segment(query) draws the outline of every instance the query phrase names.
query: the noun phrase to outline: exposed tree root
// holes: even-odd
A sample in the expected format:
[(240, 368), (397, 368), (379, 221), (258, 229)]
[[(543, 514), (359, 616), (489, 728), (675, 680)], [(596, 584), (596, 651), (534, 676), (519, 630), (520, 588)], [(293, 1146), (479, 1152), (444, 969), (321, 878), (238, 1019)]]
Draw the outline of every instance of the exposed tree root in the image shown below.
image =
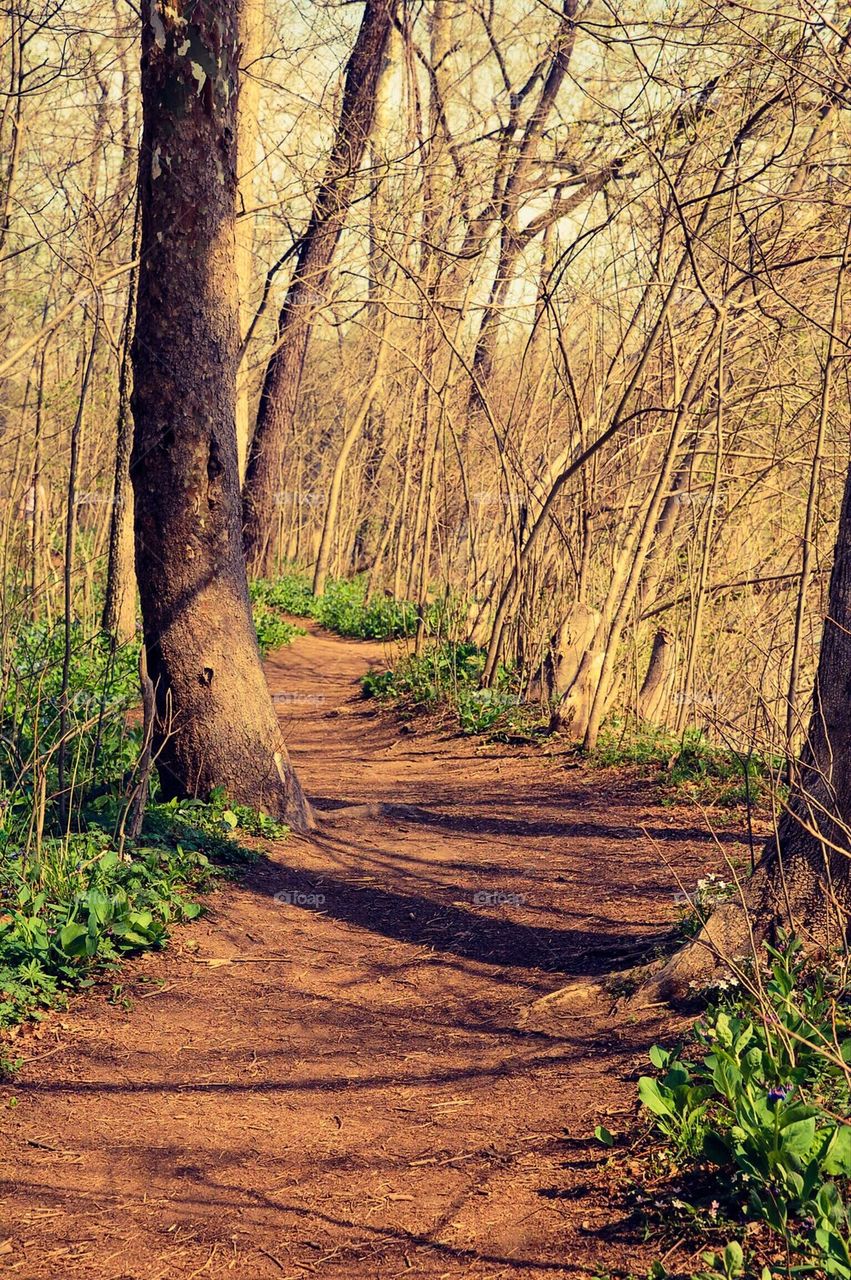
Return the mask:
[(717, 906), (697, 936), (677, 951), (660, 969), (641, 983), (629, 1002), (632, 1008), (665, 1002), (676, 1005), (694, 998), (695, 991), (710, 985), (713, 979), (741, 971), (741, 966), (759, 962), (763, 943), (777, 943), (782, 933), (795, 935), (814, 956), (828, 954), (844, 941), (848, 932), (849, 909), (846, 856), (826, 851), (822, 843), (803, 828), (793, 814), (787, 813), (781, 821), (777, 844), (769, 844), (752, 878), (743, 884), (739, 900)]

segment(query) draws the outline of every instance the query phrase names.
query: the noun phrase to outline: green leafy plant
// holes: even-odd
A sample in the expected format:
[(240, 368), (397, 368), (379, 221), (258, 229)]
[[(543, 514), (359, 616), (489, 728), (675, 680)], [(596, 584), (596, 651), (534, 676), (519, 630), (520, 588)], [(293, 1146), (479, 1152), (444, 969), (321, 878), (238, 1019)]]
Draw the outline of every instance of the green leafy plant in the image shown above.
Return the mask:
[[(418, 620), (416, 605), (406, 601), (398, 601), (386, 595), (377, 595), (368, 600), (366, 596), (367, 581), (363, 576), (348, 580), (328, 579), (323, 596), (313, 596), (310, 579), (306, 575), (291, 571), (275, 581), (259, 580), (252, 582), (250, 589), (256, 616), (259, 607), (313, 619), (329, 630), (352, 638), (387, 640), (414, 635)], [(437, 616), (437, 605), (431, 612), (433, 622)]]
[[(766, 966), (745, 992), (718, 1000), (695, 1026), (692, 1048), (697, 1060), (686, 1062), (684, 1048), (673, 1052), (655, 1045), (649, 1056), (659, 1075), (640, 1078), (638, 1096), (677, 1159), (719, 1170), (718, 1185), (733, 1211), (738, 1206), (780, 1241), (785, 1257), (796, 1257), (795, 1274), (816, 1274), (851, 1280), (851, 1222), (846, 1194), (851, 1172), (851, 1125), (845, 1121), (851, 1100), (851, 1034), (844, 971), (834, 974), (809, 967), (796, 940), (785, 940), (780, 947), (765, 947)], [(735, 1241), (713, 1257), (706, 1277), (738, 1275), (742, 1268), (741, 1250)], [(765, 1261), (770, 1276), (774, 1265), (771, 1256)]]
[(196, 850), (139, 846), (119, 856), (105, 832), (69, 837), (59, 859), (51, 844), (44, 847), (39, 858), (19, 858), (5, 865), (0, 883), (0, 1026), (9, 1025), (52, 1004), (62, 1003), (63, 992), (83, 981), (94, 965), (113, 964), (127, 953), (163, 945), (171, 922), (194, 919), (201, 911), (193, 895), (209, 887), (216, 872), (205, 854)]
[(276, 609), (261, 598), (255, 598), (252, 605), (252, 613), (255, 630), (261, 655), (265, 656), (272, 651), (289, 645), (300, 635), (306, 634), (303, 628), (297, 626), (284, 619)]
[(707, 1083), (701, 1083), (686, 1063), (661, 1046), (654, 1046), (650, 1052), (650, 1062), (664, 1073), (658, 1079), (646, 1076), (639, 1079), (638, 1091), (641, 1102), (655, 1116), (657, 1128), (669, 1139), (677, 1153), (695, 1156), (702, 1151), (707, 1130), (707, 1113), (713, 1090)]
[(64, 716), (66, 752), (71, 776), (77, 780), (80, 794), (122, 778), (138, 759), (139, 731), (127, 717), (138, 699), (138, 644), (115, 647), (100, 632), (88, 632), (81, 623), (73, 623), (67, 688), (63, 688), (64, 628), (41, 622), (22, 627), (2, 657), (3, 684), (0, 695), (0, 850), (6, 840), (18, 841), (30, 821), (41, 788), (49, 795), (55, 790), (58, 751)]
[[(705, 876), (699, 879), (683, 907), (680, 922), (680, 932), (685, 936), (689, 937), (697, 934), (713, 910), (718, 906), (734, 900), (738, 891), (735, 883), (714, 872), (708, 872)], [(724, 984), (721, 990), (737, 985), (737, 979), (731, 978), (718, 980)]]
[(215, 788), (206, 800), (174, 799), (167, 802), (155, 801), (146, 809), (144, 833), (148, 835), (154, 833), (164, 839), (177, 839), (199, 846), (207, 846), (211, 839), (217, 851), (225, 854), (229, 859), (237, 855), (251, 857), (251, 852), (238, 844), (239, 835), (281, 839), (289, 833), (287, 825), (268, 815), (239, 804), (232, 804), (222, 788)]
[(500, 667), (494, 687), (480, 688), (480, 681), (486, 654), (474, 644), (445, 641), (432, 644), (421, 654), (408, 654), (395, 663), (388, 672), (369, 671), (362, 681), (364, 696), (396, 701), (411, 708), (446, 706), (454, 716), (462, 732), (469, 735), (528, 728), (529, 715), (516, 693), (514, 674)]
[(696, 1273), (695, 1280), (733, 1280), (742, 1275), (745, 1269), (745, 1260), (743, 1248), (737, 1241), (729, 1241), (722, 1251), (717, 1252), (707, 1251), (702, 1255), (702, 1259), (706, 1266), (706, 1270)]

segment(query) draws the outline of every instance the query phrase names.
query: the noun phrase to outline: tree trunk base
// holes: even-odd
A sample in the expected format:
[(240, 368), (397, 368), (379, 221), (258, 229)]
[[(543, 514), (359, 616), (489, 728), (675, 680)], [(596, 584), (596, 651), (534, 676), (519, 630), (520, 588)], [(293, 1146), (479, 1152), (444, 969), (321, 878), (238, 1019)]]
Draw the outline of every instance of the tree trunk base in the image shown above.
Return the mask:
[(634, 994), (627, 999), (626, 1007), (635, 1010), (665, 1003), (674, 1006), (693, 1003), (702, 989), (753, 959), (759, 944), (759, 937), (751, 932), (748, 915), (740, 903), (729, 903), (716, 908), (697, 936), (682, 947), (659, 969), (642, 980)]
[(845, 884), (830, 875), (830, 866), (816, 840), (804, 832), (789, 813), (781, 822), (779, 842), (788, 852), (782, 857), (773, 841), (752, 877), (743, 883), (739, 900), (717, 906), (696, 936), (672, 956), (661, 968), (641, 984), (629, 1003), (634, 1008), (662, 1002), (674, 1005), (690, 1002), (715, 979), (725, 977), (745, 966), (761, 963), (763, 944), (776, 944), (783, 934), (795, 937), (813, 957), (828, 955), (846, 940), (851, 912)]

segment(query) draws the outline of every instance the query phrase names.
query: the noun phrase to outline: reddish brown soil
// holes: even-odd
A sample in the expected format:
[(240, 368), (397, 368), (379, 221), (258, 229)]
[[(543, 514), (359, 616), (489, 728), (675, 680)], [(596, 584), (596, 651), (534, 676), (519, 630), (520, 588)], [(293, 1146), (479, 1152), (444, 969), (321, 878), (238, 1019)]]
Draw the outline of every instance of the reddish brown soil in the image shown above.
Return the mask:
[[(719, 848), (693, 811), (661, 809), (649, 783), (634, 777), (569, 767), (568, 759), (418, 731), (401, 733), (398, 720), (359, 698), (357, 678), (383, 655), (381, 645), (342, 641), (315, 630), (267, 664), (302, 780), (325, 818), (316, 839), (279, 842), (241, 884), (217, 891), (202, 922), (177, 932), (169, 950), (128, 964), (122, 978), (125, 1009), (104, 984), (23, 1040), (27, 1063), (12, 1084), (0, 1088), (4, 1197), (0, 1211), (0, 1268), (28, 1279), (156, 1280), (177, 1277), (299, 1278), (552, 1277), (644, 1271), (657, 1253), (628, 1215), (621, 1168), (592, 1137), (597, 1122), (622, 1133), (634, 1116), (634, 1078), (651, 1029), (612, 1016), (610, 999), (523, 1026), (523, 1012), (534, 1000), (568, 982), (616, 971), (661, 940), (675, 915), (673, 867), (690, 880), (720, 860)], [(287, 905), (274, 897), (284, 891), (324, 896), (322, 904)], [(522, 904), (481, 904), (476, 893), (523, 895)], [(730, 835), (726, 849), (740, 857), (744, 848)]]

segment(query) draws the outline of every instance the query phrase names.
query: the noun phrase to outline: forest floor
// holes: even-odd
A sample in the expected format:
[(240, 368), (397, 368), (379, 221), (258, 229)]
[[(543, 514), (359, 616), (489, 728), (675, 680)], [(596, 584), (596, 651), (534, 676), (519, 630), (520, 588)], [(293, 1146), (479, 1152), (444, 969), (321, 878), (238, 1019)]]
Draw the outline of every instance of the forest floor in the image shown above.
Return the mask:
[[(589, 770), (561, 752), (481, 743), (401, 720), (360, 697), (357, 678), (384, 658), (383, 645), (338, 639), (310, 625), (310, 633), (266, 662), (295, 763), (321, 818), (316, 836), (271, 843), (245, 878), (210, 895), (203, 920), (175, 931), (170, 949), (129, 962), (118, 980), (103, 983), (19, 1038), (24, 1067), (0, 1092), (0, 1271), (31, 1279), (161, 1280), (196, 1277), (385, 1280), (398, 1277), (545, 1277), (644, 1274), (661, 1249), (647, 1241), (627, 1202), (622, 1150), (614, 1156), (592, 1137), (598, 1122), (620, 1135), (635, 1123), (635, 1082), (659, 1025), (612, 1013), (612, 999), (601, 995), (581, 1006), (532, 1008), (534, 1001), (567, 983), (617, 973), (671, 933), (679, 875), (688, 883), (747, 852), (735, 819), (727, 817), (714, 833), (693, 807), (662, 808), (657, 790), (634, 771)], [(516, 896), (516, 901), (483, 902), (481, 895)]]

